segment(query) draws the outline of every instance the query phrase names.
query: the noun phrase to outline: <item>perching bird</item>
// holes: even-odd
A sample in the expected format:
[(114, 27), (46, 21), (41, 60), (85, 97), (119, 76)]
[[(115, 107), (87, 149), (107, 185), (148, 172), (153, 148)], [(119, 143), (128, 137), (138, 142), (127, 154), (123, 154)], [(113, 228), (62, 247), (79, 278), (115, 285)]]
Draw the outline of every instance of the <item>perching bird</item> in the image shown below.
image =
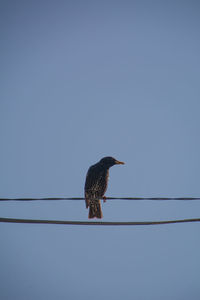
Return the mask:
[(90, 207), (89, 208), (89, 213), (88, 218), (102, 218), (102, 215), (100, 199), (106, 199), (106, 197), (103, 197), (107, 189), (109, 174), (109, 168), (117, 164), (124, 164), (124, 162), (119, 161), (115, 159), (112, 157), (104, 157), (97, 163), (89, 168), (86, 176), (85, 187), (85, 196), (86, 208)]

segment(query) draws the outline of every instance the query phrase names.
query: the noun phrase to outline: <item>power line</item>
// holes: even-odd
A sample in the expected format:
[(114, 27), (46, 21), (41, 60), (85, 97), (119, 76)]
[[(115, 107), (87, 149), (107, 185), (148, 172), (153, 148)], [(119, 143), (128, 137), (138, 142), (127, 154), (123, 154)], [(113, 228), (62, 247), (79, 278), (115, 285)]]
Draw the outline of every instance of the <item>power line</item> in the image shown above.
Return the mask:
[[(108, 197), (105, 199), (110, 200), (148, 200), (165, 201), (176, 200), (174, 201), (200, 200), (200, 197)], [(75, 200), (73, 201), (80, 200), (85, 200), (85, 198), (81, 197), (48, 197), (46, 198), (0, 198), (0, 202), (3, 201), (55, 201), (53, 200), (59, 201), (64, 200), (62, 201)]]
[(0, 218), (0, 222), (3, 223), (11, 223), (40, 224), (44, 224), (65, 225), (90, 225), (113, 226), (130, 226), (153, 225), (162, 225), (166, 224), (183, 223), (200, 222), (200, 218), (187, 219), (171, 220), (158, 221), (128, 222), (113, 222), (93, 221), (74, 221), (54, 220), (47, 220), (27, 219), (6, 218)]

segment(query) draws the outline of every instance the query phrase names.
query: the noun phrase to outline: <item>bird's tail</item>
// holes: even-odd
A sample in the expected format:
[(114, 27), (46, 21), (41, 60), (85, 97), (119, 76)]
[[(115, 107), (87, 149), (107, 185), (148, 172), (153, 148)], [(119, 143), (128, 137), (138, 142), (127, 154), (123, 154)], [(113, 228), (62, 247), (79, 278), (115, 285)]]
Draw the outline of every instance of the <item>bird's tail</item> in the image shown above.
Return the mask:
[(94, 201), (90, 201), (89, 208), (89, 213), (88, 217), (89, 219), (97, 217), (95, 218), (102, 218), (103, 216), (101, 208), (101, 204), (100, 200), (96, 200)]

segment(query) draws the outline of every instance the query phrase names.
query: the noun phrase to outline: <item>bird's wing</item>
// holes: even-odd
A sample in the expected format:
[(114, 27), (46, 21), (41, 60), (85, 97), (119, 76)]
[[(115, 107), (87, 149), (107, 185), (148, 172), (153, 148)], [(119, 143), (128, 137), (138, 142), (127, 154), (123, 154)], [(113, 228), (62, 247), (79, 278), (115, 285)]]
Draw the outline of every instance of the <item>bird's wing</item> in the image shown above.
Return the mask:
[(95, 166), (90, 167), (87, 174), (86, 178), (85, 187), (85, 194), (86, 208), (87, 206), (88, 208), (90, 199), (95, 199), (101, 198), (104, 194), (106, 190), (107, 186), (108, 172), (105, 170), (98, 167), (94, 165)]

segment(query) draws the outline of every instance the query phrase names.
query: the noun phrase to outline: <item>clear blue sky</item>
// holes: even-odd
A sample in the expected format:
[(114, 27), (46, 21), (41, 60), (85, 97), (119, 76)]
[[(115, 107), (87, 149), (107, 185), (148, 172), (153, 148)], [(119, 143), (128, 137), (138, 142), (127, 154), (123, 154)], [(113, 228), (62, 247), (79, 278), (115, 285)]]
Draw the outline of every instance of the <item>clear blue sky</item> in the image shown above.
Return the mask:
[[(22, 197), (73, 196), (82, 197), (85, 178), (88, 167), (104, 156), (110, 155), (125, 162), (125, 166), (116, 166), (111, 169), (107, 196), (157, 197), (162, 196), (181, 197), (200, 196), (200, 143), (199, 139), (200, 121), (200, 83), (200, 41), (199, 37), (200, 21), (200, 3), (196, 1), (19, 1), (1, 1), (0, 20), (1, 41), (0, 122), (0, 197)], [(2, 300), (69, 299), (109, 299), (200, 300), (200, 223), (147, 227), (71, 227), (44, 225), (0, 224), (0, 289)], [(140, 221), (200, 217), (200, 205), (199, 201), (167, 202), (107, 201), (103, 206), (104, 221)], [(17, 203), (0, 203), (0, 217), (10, 217), (73, 220), (87, 220), (88, 212), (83, 201), (74, 202), (45, 202)]]

